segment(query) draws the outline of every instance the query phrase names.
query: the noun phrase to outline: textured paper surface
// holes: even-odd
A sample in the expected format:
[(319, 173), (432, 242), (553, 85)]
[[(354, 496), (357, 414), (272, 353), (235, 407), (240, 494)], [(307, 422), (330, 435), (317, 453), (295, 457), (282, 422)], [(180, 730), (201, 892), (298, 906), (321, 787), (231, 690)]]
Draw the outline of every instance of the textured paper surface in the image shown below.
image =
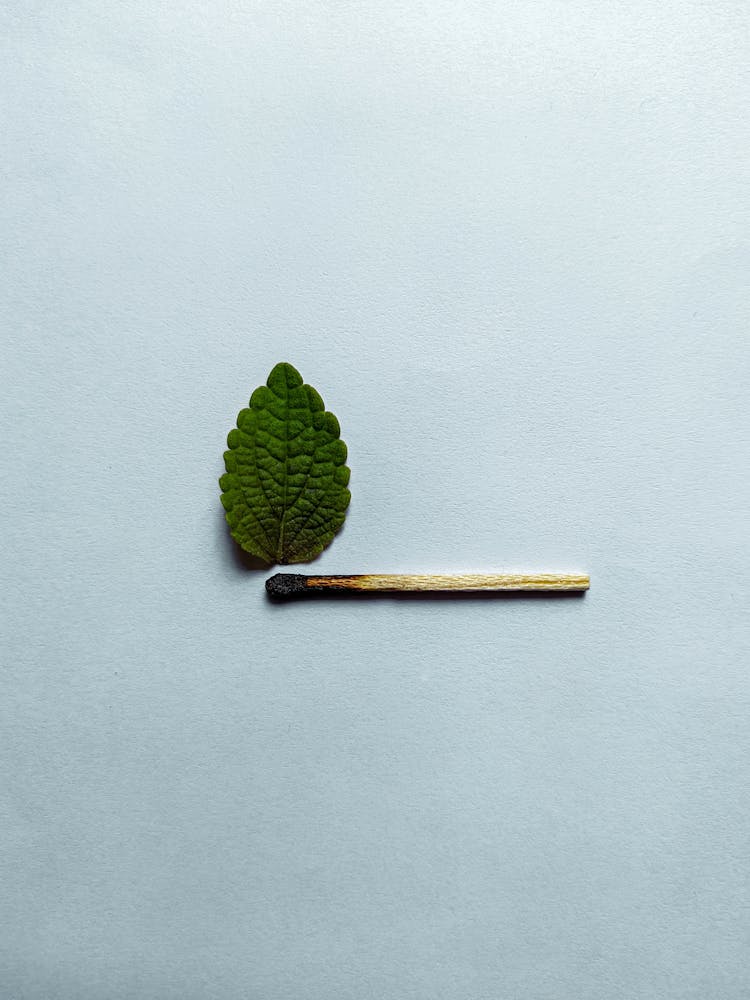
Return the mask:
[[(750, 812), (747, 541), (748, 234), (747, 11), (745, 3), (376, 3), (4, 2), (0, 15), (3, 134), (2, 232), (3, 592), (0, 996), (9, 1000), (569, 1000), (744, 1000), (750, 992), (748, 858)], [(585, 599), (423, 600), (272, 605), (233, 551), (218, 498), (224, 439), (246, 397), (279, 359), (293, 362), (339, 417), (350, 452), (353, 500), (344, 530), (313, 568), (319, 573), (588, 571), (594, 585)]]

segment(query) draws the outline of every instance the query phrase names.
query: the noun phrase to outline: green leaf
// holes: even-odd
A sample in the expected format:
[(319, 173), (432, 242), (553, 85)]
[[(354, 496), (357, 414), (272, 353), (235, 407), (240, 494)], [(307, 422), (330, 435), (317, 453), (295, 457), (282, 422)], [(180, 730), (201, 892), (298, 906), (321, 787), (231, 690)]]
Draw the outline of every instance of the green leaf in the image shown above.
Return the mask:
[(351, 496), (347, 487), (351, 470), (346, 466), (347, 448), (341, 439), (338, 419), (326, 410), (323, 401), (315, 389), (305, 383), (297, 370), (288, 363), (280, 363), (273, 368), (265, 385), (257, 388), (250, 397), (249, 408), (239, 411), (236, 428), (230, 431), (227, 439), (228, 449), (224, 454), (226, 473), (219, 481), (222, 492), (222, 501), (232, 536), (243, 549), (267, 563), (297, 563), (311, 560), (328, 546), (344, 521)]

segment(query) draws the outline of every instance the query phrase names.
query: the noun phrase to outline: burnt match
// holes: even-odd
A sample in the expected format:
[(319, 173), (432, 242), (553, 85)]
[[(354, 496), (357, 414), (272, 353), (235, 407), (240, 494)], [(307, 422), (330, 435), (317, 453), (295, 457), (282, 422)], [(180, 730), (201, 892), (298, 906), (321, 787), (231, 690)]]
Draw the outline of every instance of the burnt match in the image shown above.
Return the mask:
[(274, 598), (289, 598), (324, 592), (381, 593), (511, 592), (516, 591), (539, 592), (567, 592), (588, 590), (590, 585), (589, 575), (579, 574), (461, 574), (455, 575), (385, 574), (313, 576), (301, 574), (278, 573), (266, 580), (267, 594)]

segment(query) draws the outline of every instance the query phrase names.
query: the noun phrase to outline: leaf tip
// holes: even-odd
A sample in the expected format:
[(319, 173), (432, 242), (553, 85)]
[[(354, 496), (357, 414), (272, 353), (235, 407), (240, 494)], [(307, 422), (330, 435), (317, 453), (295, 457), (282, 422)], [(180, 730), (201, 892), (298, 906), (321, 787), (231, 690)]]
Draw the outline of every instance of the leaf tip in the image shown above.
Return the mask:
[(295, 367), (290, 364), (285, 362), (280, 362), (274, 366), (268, 377), (267, 384), (272, 391), (277, 392), (281, 389), (281, 394), (285, 395), (288, 390), (301, 386), (304, 383), (302, 377)]

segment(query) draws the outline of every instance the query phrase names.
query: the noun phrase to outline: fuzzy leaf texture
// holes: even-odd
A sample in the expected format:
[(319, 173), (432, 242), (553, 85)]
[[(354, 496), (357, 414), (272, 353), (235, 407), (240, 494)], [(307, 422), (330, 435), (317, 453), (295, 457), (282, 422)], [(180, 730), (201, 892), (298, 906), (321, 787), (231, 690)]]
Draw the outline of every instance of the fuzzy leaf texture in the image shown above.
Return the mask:
[(273, 368), (265, 385), (258, 387), (250, 398), (249, 407), (240, 411), (236, 428), (230, 431), (227, 439), (228, 449), (224, 454), (226, 473), (220, 480), (222, 500), (232, 537), (244, 550), (267, 563), (296, 563), (310, 561), (328, 546), (343, 523), (350, 500), (346, 445), (340, 438), (339, 422), (333, 413), (325, 411), (323, 400), (315, 389), (304, 383), (299, 373), (291, 364), (280, 363)]

